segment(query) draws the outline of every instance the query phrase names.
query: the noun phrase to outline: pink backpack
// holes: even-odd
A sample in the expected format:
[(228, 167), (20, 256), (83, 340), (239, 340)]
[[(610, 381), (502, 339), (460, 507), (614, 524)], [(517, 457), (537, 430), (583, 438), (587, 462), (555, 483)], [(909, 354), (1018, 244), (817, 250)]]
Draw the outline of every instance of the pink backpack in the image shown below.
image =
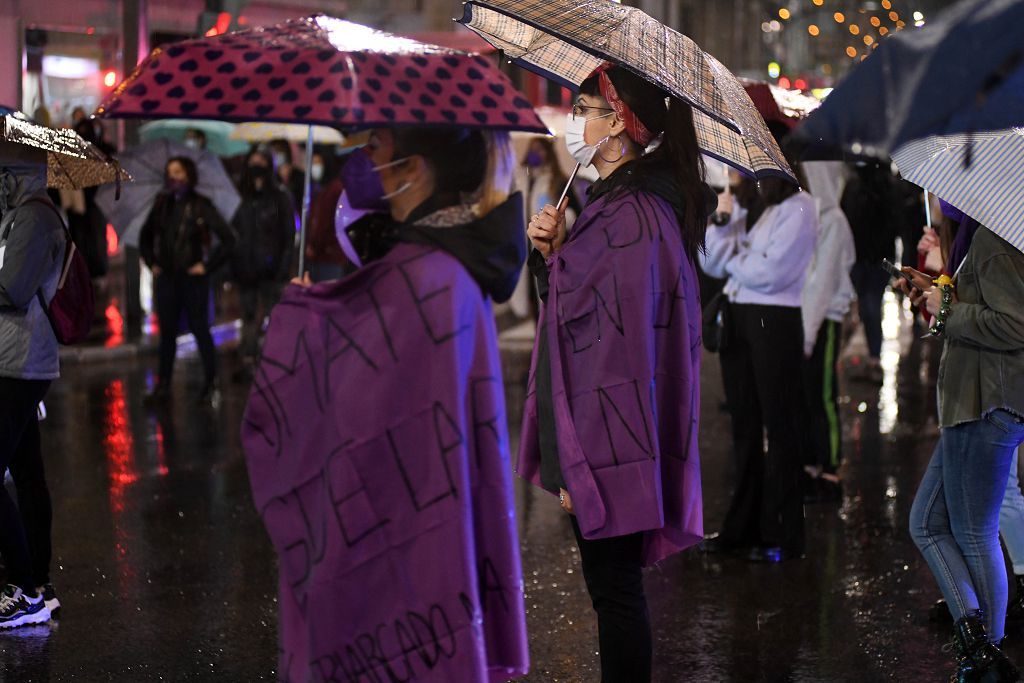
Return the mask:
[(59, 218), (66, 238), (66, 247), (62, 268), (55, 295), (47, 305), (41, 288), (37, 293), (37, 297), (45, 312), (58, 342), (64, 346), (79, 343), (88, 337), (93, 320), (95, 307), (92, 282), (86, 261), (75, 245), (59, 211), (48, 198), (34, 197), (27, 200), (43, 203), (50, 207)]

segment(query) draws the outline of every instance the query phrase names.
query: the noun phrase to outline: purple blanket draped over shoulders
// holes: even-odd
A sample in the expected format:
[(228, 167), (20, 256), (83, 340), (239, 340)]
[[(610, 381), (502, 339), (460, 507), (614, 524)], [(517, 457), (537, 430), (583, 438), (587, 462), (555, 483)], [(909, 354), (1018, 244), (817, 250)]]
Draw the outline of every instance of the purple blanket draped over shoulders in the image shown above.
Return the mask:
[(279, 558), (280, 679), (291, 681), (375, 681), (498, 682), (525, 674), (528, 667), (521, 570), (514, 517), (504, 396), (493, 316), (487, 300), (459, 262), (445, 252), (419, 245), (399, 244), (387, 256), (344, 279), (306, 289), (290, 286), (274, 311), (241, 431), (254, 499)]
[[(685, 250), (674, 211), (666, 201), (648, 192), (633, 192), (609, 199), (607, 195), (591, 202), (581, 214), (561, 251), (549, 260), (549, 296), (541, 316), (548, 333), (558, 451), (562, 471), (583, 536), (591, 540), (645, 531), (644, 562), (647, 566), (702, 540), (703, 528), (698, 439), (701, 343), (700, 303), (696, 271)], [(540, 460), (535, 376), (538, 351), (535, 347), (517, 470), (520, 475), (538, 484)]]

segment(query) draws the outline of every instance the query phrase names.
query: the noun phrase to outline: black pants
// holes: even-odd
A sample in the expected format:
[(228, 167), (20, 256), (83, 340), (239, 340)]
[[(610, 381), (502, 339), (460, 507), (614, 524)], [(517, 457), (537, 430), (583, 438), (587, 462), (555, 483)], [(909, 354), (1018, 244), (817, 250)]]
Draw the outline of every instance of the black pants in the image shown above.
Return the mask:
[(838, 388), (836, 366), (841, 340), (841, 323), (826, 319), (819, 330), (812, 356), (803, 360), (803, 383), (808, 419), (805, 431), (807, 439), (804, 464), (820, 468), (827, 473), (835, 473), (841, 461), (841, 430), (838, 405)]
[[(803, 334), (800, 309), (793, 307), (733, 304), (731, 308), (732, 337), (729, 347), (721, 353), (724, 386), (731, 416), (736, 463), (737, 482), (722, 532), (722, 539), (726, 544), (774, 546), (798, 554), (803, 553), (805, 541), (801, 483), (803, 460), (799, 424), (805, 419), (801, 382)], [(767, 454), (764, 448), (765, 432), (767, 436)]]
[(243, 357), (255, 360), (259, 353), (259, 338), (263, 319), (276, 304), (280, 297), (281, 289), (280, 283), (272, 280), (268, 280), (257, 283), (239, 283), (239, 296), (242, 313), (242, 329), (240, 351)]
[(208, 322), (209, 276), (192, 276), (185, 273), (161, 273), (155, 280), (155, 303), (160, 329), (160, 353), (159, 382), (166, 386), (170, 384), (177, 350), (177, 332), (183, 310), (185, 313), (189, 328), (194, 336), (202, 361), (206, 384), (213, 383), (216, 371), (216, 353)]
[(649, 614), (642, 581), (642, 555), (643, 537), (641, 533), (596, 540), (587, 540), (582, 537), (576, 518), (572, 516), (572, 524), (580, 552), (584, 577), (598, 620), (600, 657), (603, 683), (648, 683), (651, 679), (652, 641)]
[(9, 468), (15, 481), (20, 507), (16, 506), (5, 488), (0, 483), (0, 551), (7, 566), (8, 583), (15, 584), (34, 596), (36, 586), (49, 582), (49, 575), (52, 511), (42, 460), (37, 413), (37, 407), (49, 388), (49, 381), (0, 378), (0, 472)]

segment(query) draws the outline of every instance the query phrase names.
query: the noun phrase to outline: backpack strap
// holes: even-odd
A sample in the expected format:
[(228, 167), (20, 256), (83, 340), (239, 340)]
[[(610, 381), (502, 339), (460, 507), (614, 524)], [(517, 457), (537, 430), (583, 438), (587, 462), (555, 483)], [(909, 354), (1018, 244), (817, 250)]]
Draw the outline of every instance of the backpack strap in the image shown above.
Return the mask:
[[(58, 218), (65, 236), (66, 244), (61, 273), (57, 286), (58, 290), (62, 288), (68, 275), (73, 254), (76, 248), (64, 219), (60, 212), (48, 196), (33, 196), (23, 201), (17, 208), (20, 208), (31, 202), (44, 204), (50, 208)], [(44, 311), (49, 315), (49, 307), (44, 298), (42, 286), (37, 291), (36, 296)], [(13, 220), (4, 235), (5, 240), (13, 224)]]

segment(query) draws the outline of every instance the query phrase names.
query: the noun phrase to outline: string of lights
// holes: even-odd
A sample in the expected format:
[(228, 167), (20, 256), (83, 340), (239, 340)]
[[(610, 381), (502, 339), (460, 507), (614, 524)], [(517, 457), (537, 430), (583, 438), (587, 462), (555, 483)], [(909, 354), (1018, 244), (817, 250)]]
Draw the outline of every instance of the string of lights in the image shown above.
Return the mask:
[[(764, 33), (781, 37), (784, 31), (805, 30), (810, 39), (828, 39), (819, 49), (828, 50), (829, 43), (834, 43), (851, 60), (863, 60), (887, 37), (906, 28), (911, 21), (914, 27), (925, 26), (925, 15), (920, 11), (908, 12), (904, 10), (902, 15), (891, 0), (864, 3), (864, 7), (854, 11), (850, 9), (851, 2), (840, 0), (791, 0), (787, 5), (778, 9), (775, 16), (766, 20), (760, 25)], [(777, 56), (768, 66), (768, 74), (780, 87), (806, 89), (806, 78), (792, 78), (784, 74)], [(822, 73), (831, 74), (831, 64), (821, 64)], [(770, 42), (780, 38), (767, 37)]]

